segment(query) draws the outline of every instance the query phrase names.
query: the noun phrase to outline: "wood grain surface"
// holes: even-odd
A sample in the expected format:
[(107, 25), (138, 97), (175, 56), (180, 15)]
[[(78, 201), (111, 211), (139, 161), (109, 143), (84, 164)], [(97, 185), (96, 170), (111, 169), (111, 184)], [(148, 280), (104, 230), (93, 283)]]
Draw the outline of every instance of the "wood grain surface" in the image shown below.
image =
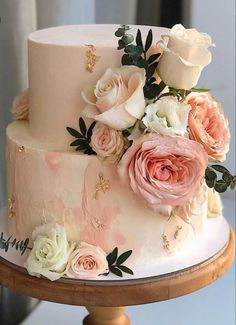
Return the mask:
[(225, 248), (216, 255), (204, 262), (190, 268), (176, 272), (160, 276), (133, 280), (109, 281), (84, 281), (67, 279), (63, 279), (53, 282), (43, 278), (38, 278), (28, 275), (25, 270), (13, 265), (0, 257), (0, 284), (22, 294), (43, 300), (72, 305), (110, 307), (134, 305), (142, 304), (166, 300), (187, 294), (206, 286), (216, 280), (226, 272), (233, 262), (235, 254), (235, 234), (231, 228), (229, 241)]

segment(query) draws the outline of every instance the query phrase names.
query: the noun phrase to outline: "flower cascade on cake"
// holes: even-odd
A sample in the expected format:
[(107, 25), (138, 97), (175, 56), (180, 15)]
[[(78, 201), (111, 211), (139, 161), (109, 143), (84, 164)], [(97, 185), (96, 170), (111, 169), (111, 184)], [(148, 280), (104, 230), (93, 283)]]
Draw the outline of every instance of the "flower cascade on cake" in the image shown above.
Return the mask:
[[(95, 83), (87, 85), (78, 96), (82, 96), (84, 101), (83, 116), (79, 116), (79, 130), (75, 129), (68, 125), (66, 129), (73, 138), (70, 146), (86, 155), (95, 155), (103, 164), (112, 164), (117, 175), (136, 200), (168, 220), (176, 215), (184, 223), (190, 223), (191, 218), (201, 216), (203, 203), (208, 199), (209, 217), (215, 217), (223, 213), (219, 193), (235, 188), (236, 178), (230, 171), (219, 163), (224, 162), (229, 149), (230, 135), (227, 119), (221, 106), (207, 88), (195, 88), (203, 70), (212, 60), (210, 48), (214, 46), (210, 36), (195, 29), (186, 29), (181, 25), (175, 25), (170, 31), (169, 35), (164, 35), (158, 44), (153, 44), (153, 33), (150, 28), (145, 41), (139, 29), (134, 37), (129, 26), (121, 25), (115, 33), (118, 40), (118, 51), (123, 51), (121, 65), (117, 67), (109, 67), (109, 63)], [(30, 274), (38, 276), (42, 275), (52, 280), (56, 280), (63, 276), (81, 279), (90, 279), (111, 273), (121, 277), (125, 273), (132, 275), (133, 271), (124, 264), (132, 254), (132, 250), (125, 251), (119, 256), (117, 246), (110, 252), (106, 252), (100, 247), (79, 239), (75, 242), (68, 242), (65, 226), (55, 223), (37, 226), (32, 235), (33, 245), (25, 265)], [(28, 119), (28, 90), (15, 99), (12, 111), (16, 119)], [(96, 191), (105, 191), (109, 186), (100, 174), (101, 183)], [(167, 250), (171, 246), (165, 234), (163, 234), (164, 245)], [(174, 233), (176, 239), (182, 226), (180, 225)]]

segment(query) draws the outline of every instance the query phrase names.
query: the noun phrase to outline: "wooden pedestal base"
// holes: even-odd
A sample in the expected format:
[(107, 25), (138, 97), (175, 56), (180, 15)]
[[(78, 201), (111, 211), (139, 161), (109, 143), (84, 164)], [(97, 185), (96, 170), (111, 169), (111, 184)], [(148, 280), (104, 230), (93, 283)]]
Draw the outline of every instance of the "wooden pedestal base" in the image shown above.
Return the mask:
[(89, 312), (89, 315), (84, 319), (83, 324), (84, 325), (129, 325), (130, 321), (128, 317), (124, 314), (125, 307), (86, 307)]

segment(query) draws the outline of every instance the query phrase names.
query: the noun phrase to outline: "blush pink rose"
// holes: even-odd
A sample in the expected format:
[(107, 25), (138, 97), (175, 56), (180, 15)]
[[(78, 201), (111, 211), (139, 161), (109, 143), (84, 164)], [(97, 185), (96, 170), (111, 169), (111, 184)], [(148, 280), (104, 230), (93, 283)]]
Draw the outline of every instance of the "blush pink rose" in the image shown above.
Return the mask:
[(106, 259), (106, 254), (100, 247), (91, 245), (87, 243), (82, 242), (78, 248), (72, 253), (69, 259), (66, 272), (67, 276), (72, 277), (70, 278), (87, 279), (96, 277), (99, 275), (108, 272), (108, 263)]
[(95, 127), (94, 128), (93, 133), (91, 139), (91, 146), (93, 150), (97, 153), (97, 155), (106, 161), (110, 162), (114, 162), (118, 161), (124, 152), (126, 144), (126, 142), (121, 132), (113, 129), (101, 123), (97, 123)]
[(204, 93), (194, 93), (186, 97), (185, 102), (191, 105), (191, 109), (189, 115), (189, 119), (188, 123), (189, 131), (190, 138), (202, 144), (208, 155), (210, 161), (217, 161), (222, 162), (226, 159), (226, 155), (229, 149), (230, 133), (229, 134), (228, 122), (224, 115), (223, 108), (208, 94)]
[(87, 104), (83, 112), (86, 117), (93, 119), (107, 125), (116, 130), (123, 130), (134, 125), (137, 119), (141, 119), (144, 113), (145, 105), (145, 100), (143, 90), (146, 80), (145, 73), (145, 69), (139, 68), (135, 66), (123, 66), (120, 68), (108, 68), (102, 77), (97, 81), (96, 85), (89, 85), (80, 93)]
[(15, 120), (28, 120), (29, 110), (29, 91), (30, 90), (26, 89), (19, 95), (15, 97), (13, 103), (12, 107), (11, 112)]
[(205, 173), (208, 161), (207, 156), (202, 146), (196, 142), (183, 137), (174, 137), (157, 134), (148, 134), (134, 141), (132, 145), (126, 152), (120, 162), (119, 167), (119, 173), (122, 179), (128, 182), (131, 188), (136, 195), (144, 199), (153, 209), (158, 211), (163, 214), (170, 214), (174, 206), (183, 205), (198, 191)]

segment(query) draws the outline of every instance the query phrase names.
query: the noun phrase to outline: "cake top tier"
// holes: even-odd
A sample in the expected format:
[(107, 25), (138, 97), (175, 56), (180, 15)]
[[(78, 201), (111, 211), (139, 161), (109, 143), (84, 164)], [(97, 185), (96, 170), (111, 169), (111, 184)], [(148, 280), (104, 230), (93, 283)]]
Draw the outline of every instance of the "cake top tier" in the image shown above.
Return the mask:
[[(106, 47), (108, 46), (117, 47), (117, 39), (114, 34), (118, 27), (117, 25), (107, 24), (97, 24), (93, 25), (86, 24), (82, 25), (68, 25), (39, 30), (34, 32), (29, 35), (29, 41), (37, 42), (38, 43), (55, 45), (62, 46), (83, 46), (86, 44), (92, 44), (96, 46)], [(136, 32), (139, 27), (145, 35), (151, 27), (154, 33), (154, 34), (160, 37), (163, 33), (167, 33), (167, 29), (165, 28), (131, 25), (132, 32), (136, 33)]]
[[(70, 26), (62, 26), (36, 31), (30, 35), (28, 41), (29, 63), (29, 91), (30, 103), (29, 122), (30, 132), (33, 137), (39, 141), (44, 143), (48, 142), (55, 150), (61, 150), (65, 151), (70, 150), (71, 137), (66, 130), (66, 126), (76, 128), (79, 117), (81, 117), (86, 104), (81, 95), (82, 90), (89, 85), (95, 85), (98, 80), (102, 77), (108, 68), (120, 68), (122, 65), (121, 58), (124, 53), (124, 50), (118, 50), (118, 38), (114, 35), (120, 25), (74, 25)], [(161, 39), (161, 35), (168, 33), (168, 29), (148, 26), (130, 26), (130, 31), (135, 36), (139, 27), (145, 40), (149, 30), (152, 29), (153, 33), (153, 42), (154, 46)]]

